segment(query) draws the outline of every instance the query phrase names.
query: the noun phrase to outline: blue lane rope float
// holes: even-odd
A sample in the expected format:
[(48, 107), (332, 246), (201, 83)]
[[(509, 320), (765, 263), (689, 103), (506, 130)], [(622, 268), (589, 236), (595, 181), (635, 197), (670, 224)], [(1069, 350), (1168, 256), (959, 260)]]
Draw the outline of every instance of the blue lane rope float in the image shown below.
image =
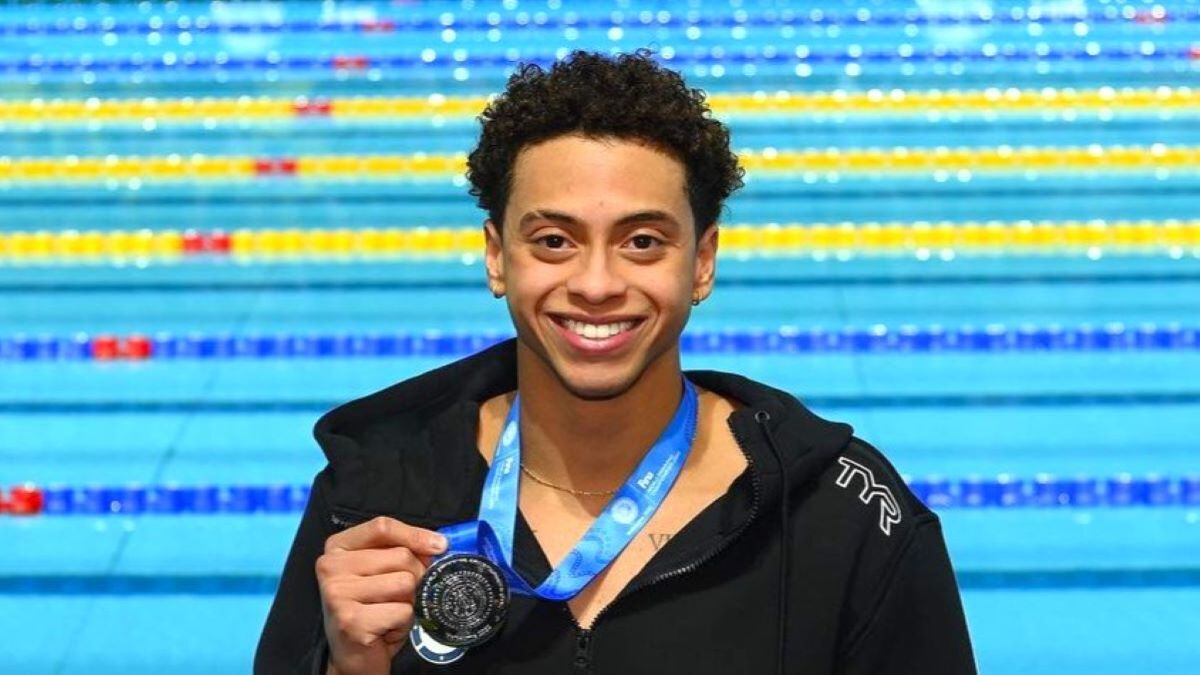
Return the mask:
[[(905, 478), (912, 491), (931, 508), (1110, 508), (1133, 507), (1200, 507), (1200, 474), (1180, 477), (1119, 475), (1107, 477), (1059, 477), (1040, 473), (1031, 479), (1006, 475), (952, 479), (939, 477)], [(41, 488), (27, 485), (21, 488), (25, 493), (41, 492), (40, 508), (28, 510), (24, 515), (148, 515), (284, 514), (302, 512), (310, 494), (308, 485), (129, 485), (120, 486), (91, 485), (83, 486), (51, 485)]]
[[(847, 327), (842, 329), (804, 328), (701, 330), (685, 332), (681, 339), (682, 352), (693, 354), (927, 353), (942, 352), (998, 353), (1029, 352), (1185, 351), (1200, 350), (1200, 327), (1149, 324), (1131, 325), (1116, 323), (1096, 326), (964, 326), (959, 328), (900, 326)], [(286, 333), (257, 335), (170, 333), (121, 336), (80, 334), (69, 336), (19, 334), (0, 338), (0, 361), (115, 360), (357, 358), (459, 356), (474, 353), (512, 336), (498, 332), (419, 332), (309, 334)]]
[(221, 21), (202, 14), (164, 19), (120, 21), (109, 18), (93, 20), (79, 17), (69, 22), (63, 20), (0, 24), (0, 36), (20, 37), (76, 35), (223, 34), (325, 34), (412, 31), (442, 32), (447, 29), (459, 31), (585, 29), (630, 28), (701, 28), (842, 27), (854, 28), (887, 27), (1038, 25), (1186, 24), (1200, 21), (1200, 9), (1107, 7), (1102, 11), (1066, 12), (1027, 10), (1017, 7), (1009, 11), (966, 12), (942, 14), (861, 9), (854, 12), (829, 12), (818, 9), (806, 11), (785, 8), (757, 15), (741, 11), (722, 16), (670, 11), (664, 9), (591, 16), (577, 14), (523, 13), (505, 16), (496, 12), (474, 16), (443, 12), (437, 17), (378, 16), (360, 21), (325, 21), (314, 19), (298, 19), (282, 21)]
[[(1192, 406), (1200, 404), (1200, 390), (1171, 391), (1131, 390), (1108, 391), (1050, 391), (1021, 393), (1000, 391), (912, 394), (893, 393), (844, 395), (792, 393), (814, 409), (945, 409), (1050, 408), (1157, 406)], [(150, 393), (148, 397), (82, 400), (0, 400), (0, 414), (19, 415), (89, 415), (138, 414), (214, 414), (251, 415), (297, 413), (320, 415), (346, 402), (336, 398), (277, 398), (255, 399), (205, 398), (163, 399)]]
[(93, 485), (78, 487), (51, 485), (41, 489), (43, 503), (40, 513), (48, 515), (80, 515), (201, 514), (291, 513), (303, 511), (308, 499), (310, 487), (301, 485), (243, 485), (221, 486), (209, 485), (189, 486), (167, 485), (146, 486), (131, 484), (122, 486), (107, 486)]
[[(0, 595), (14, 596), (115, 596), (119, 597), (167, 595), (274, 595), (279, 586), (280, 578), (273, 574), (237, 573), (164, 574), (51, 574), (0, 574)], [(1200, 585), (1200, 567), (1178, 567), (1100, 568), (956, 569), (960, 589), (1099, 589), (1192, 588)]]
[[(187, 54), (183, 59), (173, 54), (155, 58), (137, 57), (81, 58), (36, 56), (29, 58), (0, 60), (0, 74), (60, 73), (73, 74), (110, 74), (132, 72), (176, 71), (205, 73), (231, 71), (250, 73), (264, 70), (279, 71), (339, 71), (383, 68), (402, 69), (437, 67), (466, 68), (509, 68), (521, 63), (530, 62), (548, 65), (558, 60), (554, 53), (529, 54), (503, 53), (469, 55), (447, 49), (440, 52), (430, 50), (422, 54), (360, 54), (329, 56), (290, 56), (236, 57), (221, 53), (210, 55)], [(1200, 54), (1200, 48), (1188, 45), (1155, 46), (1152, 50), (1131, 44), (1078, 47), (1031, 47), (1007, 45), (1000, 49), (925, 48), (921, 49), (863, 49), (859, 47), (843, 49), (817, 50), (802, 46), (794, 49), (729, 51), (722, 49), (689, 49), (662, 53), (662, 61), (678, 65), (695, 65), (836, 64), (864, 63), (887, 64), (987, 62), (1106, 62), (1195, 60)]]

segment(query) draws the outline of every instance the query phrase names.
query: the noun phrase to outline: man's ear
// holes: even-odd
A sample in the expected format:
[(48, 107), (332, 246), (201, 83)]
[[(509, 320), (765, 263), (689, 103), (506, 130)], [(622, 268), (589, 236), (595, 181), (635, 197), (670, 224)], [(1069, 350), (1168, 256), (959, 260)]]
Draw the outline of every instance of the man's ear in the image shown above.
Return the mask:
[(718, 225), (714, 223), (701, 233), (697, 245), (697, 251), (693, 284), (693, 296), (697, 301), (702, 301), (711, 295), (715, 278), (715, 270), (719, 236)]
[(485, 264), (489, 289), (496, 298), (502, 297), (506, 292), (504, 277), (503, 246), (499, 228), (502, 227), (489, 219), (484, 222), (485, 246)]

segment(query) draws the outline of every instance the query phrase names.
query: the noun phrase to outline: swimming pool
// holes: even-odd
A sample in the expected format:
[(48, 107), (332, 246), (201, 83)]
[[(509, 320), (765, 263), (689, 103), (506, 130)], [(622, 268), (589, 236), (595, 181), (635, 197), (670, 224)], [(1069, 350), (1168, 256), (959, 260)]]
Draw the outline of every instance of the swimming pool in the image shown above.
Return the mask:
[(1200, 471), (1193, 431), (1200, 414), (1200, 196), (1197, 76), (1200, 6), (1193, 3), (815, 3), (698, 1), (679, 11), (672, 3), (506, 2), (492, 3), (319, 3), (27, 4), (0, 8), (0, 486), (5, 492), (0, 565), (0, 670), (18, 672), (246, 672), (311, 477), (323, 464), (309, 430), (322, 411), (509, 335), (508, 316), (484, 291), (475, 209), (457, 173), (476, 133), (472, 117), (518, 59), (551, 60), (560, 48), (628, 49), (648, 45), (712, 95), (750, 166), (747, 187), (728, 206), (716, 294), (695, 312), (685, 344), (685, 366), (739, 371), (789, 391), (881, 447), (942, 518), (983, 673), (1191, 673), (1200, 652), (1187, 638), (1200, 630)]

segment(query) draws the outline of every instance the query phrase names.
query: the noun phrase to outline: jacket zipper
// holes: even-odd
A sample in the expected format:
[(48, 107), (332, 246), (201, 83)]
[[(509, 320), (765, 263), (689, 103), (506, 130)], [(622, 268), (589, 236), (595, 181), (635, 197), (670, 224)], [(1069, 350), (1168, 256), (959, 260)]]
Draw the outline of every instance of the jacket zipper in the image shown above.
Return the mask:
[(756, 519), (761, 501), (761, 480), (752, 457), (746, 450), (744, 440), (730, 420), (726, 422), (739, 447), (746, 459), (752, 480), (753, 498), (749, 516), (728, 536), (723, 539), (719, 545), (685, 566), (671, 570), (623, 591), (594, 617), (591, 628), (585, 629), (578, 624), (566, 603), (561, 604), (575, 626), (577, 634), (576, 654), (574, 662), (576, 672), (588, 672), (590, 668), (592, 636), (600, 620), (617, 602), (631, 594), (666, 580), (692, 572), (718, 555), (731, 545), (748, 527)]
[(332, 525), (341, 530), (347, 529), (367, 521), (367, 519), (356, 517), (346, 517), (345, 512), (335, 511), (331, 510), (330, 515), (330, 521)]
[(576, 672), (585, 673), (590, 671), (590, 647), (592, 635), (592, 630), (579, 628), (578, 631), (576, 647), (576, 654), (574, 660), (574, 669)]

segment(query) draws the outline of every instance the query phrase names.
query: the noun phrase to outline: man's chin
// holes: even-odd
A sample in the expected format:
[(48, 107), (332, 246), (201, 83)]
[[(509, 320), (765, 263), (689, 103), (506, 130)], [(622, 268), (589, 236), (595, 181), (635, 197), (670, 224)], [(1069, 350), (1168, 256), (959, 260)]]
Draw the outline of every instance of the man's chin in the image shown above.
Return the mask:
[(605, 401), (614, 399), (629, 391), (633, 383), (625, 381), (589, 381), (582, 378), (559, 377), (560, 380), (568, 392), (575, 397), (587, 401)]
[(646, 373), (647, 367), (640, 367), (630, 359), (610, 359), (603, 362), (581, 362), (569, 358), (565, 355), (539, 349), (529, 349), (530, 353), (536, 356), (565, 392), (579, 400), (592, 401), (606, 401), (618, 398), (633, 389)]

